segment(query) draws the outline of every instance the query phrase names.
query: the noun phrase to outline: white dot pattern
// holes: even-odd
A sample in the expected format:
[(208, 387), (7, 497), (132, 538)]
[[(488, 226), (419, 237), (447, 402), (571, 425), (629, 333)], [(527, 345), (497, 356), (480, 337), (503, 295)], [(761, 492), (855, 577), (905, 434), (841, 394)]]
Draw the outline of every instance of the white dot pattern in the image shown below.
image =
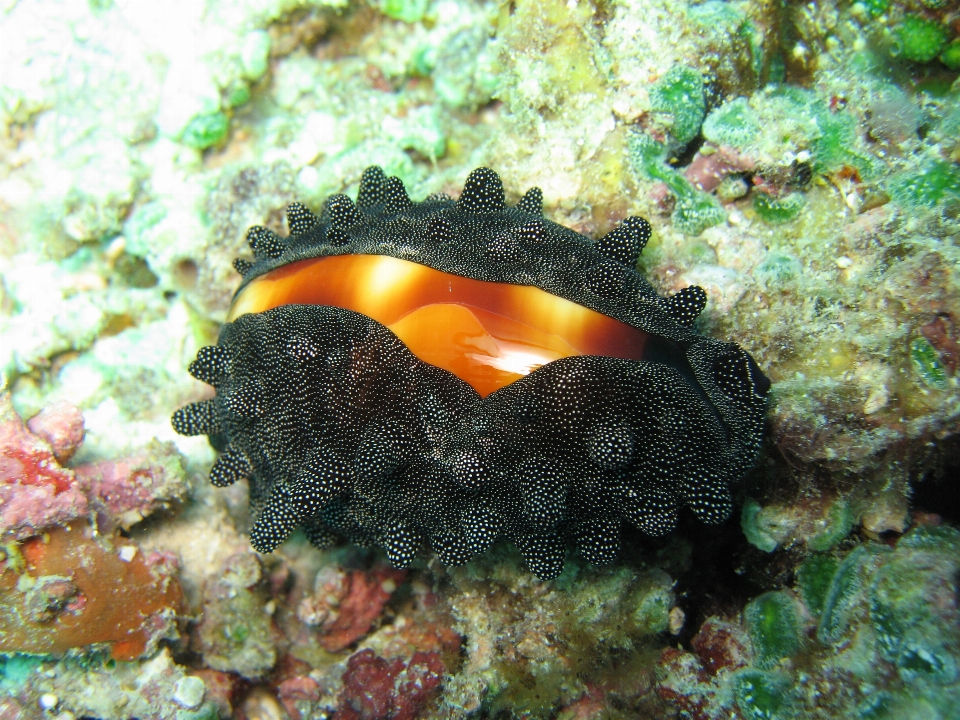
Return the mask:
[(288, 206), (286, 215), (288, 227), (291, 234), (297, 235), (308, 231), (318, 224), (321, 219), (299, 202), (294, 202)]
[(292, 305), (243, 316), (223, 328), (218, 345), (201, 349), (189, 372), (216, 388), (216, 398), (182, 407), (173, 417), (174, 429), (185, 435), (207, 434), (221, 454), (210, 473), (215, 486), (249, 480), (253, 547), (271, 552), (299, 525), (318, 547), (343, 539), (384, 548), (393, 564), (403, 567), (427, 544), (445, 565), (463, 563), (501, 537), (514, 542), (539, 578), (555, 577), (562, 569), (567, 540), (574, 542), (589, 562), (608, 563), (617, 556), (621, 523), (630, 522), (652, 536), (671, 531), (683, 506), (707, 523), (723, 522), (731, 512), (730, 486), (749, 468), (759, 449), (767, 380), (749, 355), (737, 346), (703, 337), (688, 329), (706, 301), (702, 290), (691, 287), (665, 300), (632, 268), (650, 233), (646, 220), (630, 217), (596, 243), (541, 217), (542, 192), (531, 189), (515, 208), (505, 208), (499, 176), (484, 167), (472, 172), (458, 201), (439, 195), (413, 204), (399, 181), (372, 167), (364, 172), (356, 205), (345, 194), (329, 198), (319, 218), (296, 204), (287, 215), (293, 235), (285, 240), (260, 227), (249, 231), (256, 261), (244, 271), (245, 282), (279, 265), (308, 257), (354, 252), (388, 254), (479, 279), (532, 284), (620, 319), (653, 334), (642, 362), (581, 355), (552, 362), (483, 399), (464, 381), (415, 357), (393, 333), (372, 319), (337, 307)]

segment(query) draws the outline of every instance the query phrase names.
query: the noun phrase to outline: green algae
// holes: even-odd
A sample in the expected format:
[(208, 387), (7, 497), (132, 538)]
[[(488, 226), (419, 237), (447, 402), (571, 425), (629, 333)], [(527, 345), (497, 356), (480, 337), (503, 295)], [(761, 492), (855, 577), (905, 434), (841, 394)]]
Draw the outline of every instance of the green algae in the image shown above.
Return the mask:
[[(755, 159), (761, 172), (786, 165), (785, 158), (800, 157), (803, 152), (809, 154), (808, 162), (814, 172), (824, 174), (836, 171), (846, 166), (855, 168), (862, 178), (876, 177), (881, 171), (881, 166), (872, 156), (857, 149), (857, 125), (855, 116), (845, 111), (834, 112), (812, 91), (790, 85), (772, 85), (750, 96), (731, 99), (709, 113), (703, 123), (703, 137), (714, 144), (732, 147)], [(797, 198), (791, 198), (786, 208), (761, 206), (757, 214), (766, 212), (773, 222), (792, 219), (799, 211)]]
[(894, 201), (906, 208), (932, 208), (947, 198), (960, 198), (960, 170), (949, 163), (938, 161), (916, 171), (907, 171), (893, 177), (888, 184), (888, 190)]
[(811, 109), (819, 130), (819, 135), (814, 145), (814, 156), (813, 167), (816, 172), (827, 173), (839, 170), (846, 166), (856, 169), (862, 179), (870, 179), (878, 177), (884, 171), (884, 166), (870, 154), (857, 150), (857, 120), (852, 114), (845, 112), (831, 112), (824, 101), (814, 100)]
[(180, 139), (185, 144), (199, 150), (203, 150), (218, 144), (226, 137), (229, 127), (229, 120), (225, 113), (220, 112), (195, 116), (189, 121), (183, 131)]
[(739, 97), (725, 103), (710, 113), (706, 118), (703, 124), (703, 134), (706, 139), (718, 145), (726, 145), (736, 148), (745, 148), (757, 137), (761, 130), (760, 124), (756, 113), (751, 107), (747, 98)]
[(240, 59), (242, 74), (245, 79), (255, 82), (265, 74), (269, 66), (269, 60), (271, 45), (271, 39), (268, 33), (262, 30), (258, 30), (247, 33), (243, 38), (240, 50)]
[[(751, 600), (744, 608), (743, 621), (755, 654), (749, 665), (728, 675), (703, 673), (701, 664), (671, 664), (671, 674), (660, 682), (702, 710), (703, 717), (728, 717), (730, 707), (718, 698), (732, 697), (743, 718), (851, 717), (878, 720), (944, 720), (955, 717), (960, 693), (960, 620), (956, 601), (960, 579), (960, 530), (947, 526), (922, 526), (905, 533), (894, 546), (871, 543), (859, 545), (842, 558), (831, 554), (811, 554), (796, 571), (796, 596), (789, 590), (767, 592)], [(807, 639), (808, 616), (797, 599), (820, 621), (815, 635)], [(709, 641), (696, 650), (697, 659), (703, 664)]]
[(744, 617), (757, 658), (757, 665), (762, 668), (774, 667), (780, 660), (794, 655), (801, 649), (801, 631), (802, 625), (794, 598), (788, 591), (767, 592), (748, 603), (744, 609)]
[(790, 685), (787, 677), (778, 673), (774, 673), (755, 670), (746, 670), (737, 674), (734, 684), (734, 694), (735, 700), (743, 715), (750, 720), (772, 720), (784, 703), (786, 691)]
[(861, 545), (849, 553), (840, 564), (832, 579), (823, 604), (823, 609), (816, 633), (817, 638), (822, 644), (829, 645), (838, 642), (846, 632), (852, 620), (852, 615), (868, 582), (874, 558), (880, 553), (890, 550)]
[(797, 588), (804, 603), (814, 617), (819, 618), (823, 611), (833, 578), (841, 562), (834, 556), (827, 554), (812, 554), (799, 567), (796, 572)]
[(684, 235), (698, 236), (706, 229), (724, 222), (726, 218), (726, 214), (716, 198), (697, 189), (682, 174), (665, 165), (666, 147), (645, 135), (638, 133), (633, 133), (630, 138), (631, 159), (634, 165), (641, 173), (649, 178), (663, 182), (675, 198), (675, 206), (671, 218), (674, 227)]
[(177, 709), (176, 720), (220, 720), (220, 713), (218, 707), (214, 702), (206, 702), (195, 710), (183, 709)]
[(940, 360), (939, 353), (925, 337), (916, 337), (911, 342), (909, 348), (910, 361), (913, 368), (923, 385), (935, 389), (942, 390), (948, 388), (948, 380), (945, 368)]
[(876, 18), (882, 15), (888, 11), (890, 6), (891, 0), (861, 0), (861, 4), (862, 4), (871, 18)]
[(432, 45), (422, 45), (414, 52), (410, 61), (409, 72), (415, 77), (429, 77), (432, 73), (437, 64), (437, 57), (438, 51), (436, 47)]
[(952, 70), (960, 70), (960, 38), (957, 38), (947, 43), (939, 57), (940, 61), (945, 65)]
[(947, 32), (945, 27), (939, 23), (917, 15), (907, 15), (894, 30), (895, 44), (895, 54), (915, 62), (924, 63), (930, 62), (939, 55), (947, 40)]
[(699, 134), (706, 108), (703, 77), (699, 72), (687, 66), (676, 65), (650, 90), (651, 108), (656, 113), (662, 113), (668, 116), (666, 124), (670, 134), (677, 144), (685, 146)]
[(807, 538), (806, 543), (811, 550), (819, 552), (831, 549), (848, 535), (853, 526), (854, 518), (847, 502), (839, 500), (832, 504), (827, 512), (826, 521), (823, 529)]
[(746, 180), (742, 177), (735, 175), (728, 175), (722, 179), (715, 191), (716, 196), (723, 202), (732, 202), (747, 195), (750, 189)]
[(410, 23), (419, 22), (424, 16), (426, 12), (428, 4), (428, 0), (381, 0), (380, 5), (380, 9), (384, 14), (392, 19)]
[(792, 255), (783, 252), (771, 251), (757, 267), (756, 276), (767, 290), (781, 289), (801, 276), (802, 266), (798, 259)]
[(250, 87), (244, 81), (237, 81), (225, 90), (225, 101), (228, 106), (232, 108), (240, 107), (250, 101), (251, 97)]
[(0, 655), (0, 687), (16, 691), (26, 683), (43, 661), (43, 657), (18, 653), (9, 655)]
[(773, 552), (778, 546), (778, 540), (769, 533), (764, 525), (760, 522), (763, 508), (755, 499), (748, 499), (744, 504), (741, 513), (741, 527), (748, 542), (764, 552)]
[(766, 222), (772, 224), (779, 224), (793, 220), (799, 215), (806, 203), (806, 199), (801, 192), (792, 192), (782, 196), (775, 196), (761, 192), (754, 192), (753, 197), (753, 207), (759, 217)]
[(960, 530), (947, 525), (939, 526), (922, 526), (912, 530), (898, 541), (897, 545), (898, 549), (933, 550), (960, 555)]
[(879, 567), (869, 589), (868, 598), (871, 624), (876, 634), (879, 653), (886, 660), (895, 664), (901, 677), (908, 682), (924, 680), (940, 685), (953, 682), (957, 678), (956, 639), (943, 632), (943, 624), (956, 620), (955, 611), (951, 619), (950, 598), (956, 598), (956, 572), (960, 563), (956, 554), (959, 533), (951, 528), (944, 532), (931, 532), (922, 528), (903, 537), (907, 544)]

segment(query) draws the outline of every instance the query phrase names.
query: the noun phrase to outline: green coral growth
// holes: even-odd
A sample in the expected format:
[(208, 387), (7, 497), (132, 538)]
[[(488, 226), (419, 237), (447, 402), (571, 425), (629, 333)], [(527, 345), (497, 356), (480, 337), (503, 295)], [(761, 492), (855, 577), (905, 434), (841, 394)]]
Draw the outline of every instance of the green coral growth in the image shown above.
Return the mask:
[[(802, 265), (796, 258), (788, 254), (772, 251), (764, 259), (757, 268), (756, 275), (766, 289), (771, 290), (785, 287), (802, 273)], [(756, 511), (759, 512), (759, 504)]]
[(220, 716), (219, 710), (217, 706), (214, 702), (206, 702), (197, 709), (193, 710), (181, 709), (177, 710), (176, 720), (219, 720)]
[(907, 59), (915, 62), (926, 63), (936, 58), (943, 48), (947, 40), (947, 31), (941, 24), (916, 15), (907, 15), (895, 30), (896, 46), (897, 54)]
[(266, 72), (269, 65), (269, 55), (271, 47), (271, 40), (269, 34), (261, 29), (249, 33), (245, 36), (240, 51), (240, 59), (243, 77), (251, 81), (258, 81)]
[(778, 674), (760, 671), (749, 670), (739, 673), (735, 680), (734, 691), (735, 700), (743, 715), (750, 720), (769, 720), (775, 716), (783, 704), (788, 683), (786, 678)]
[(867, 583), (867, 578), (872, 568), (872, 558), (882, 550), (861, 545), (849, 553), (840, 564), (832, 580), (823, 605), (823, 610), (817, 632), (817, 639), (824, 644), (833, 644), (840, 640), (846, 631), (851, 620), (851, 616)]
[(819, 532), (809, 537), (806, 542), (807, 546), (814, 551), (822, 552), (830, 549), (848, 535), (853, 525), (854, 518), (847, 503), (839, 499), (829, 507), (824, 528)]
[(940, 360), (937, 350), (924, 337), (917, 337), (910, 344), (910, 359), (914, 370), (924, 385), (936, 389), (946, 389), (948, 384), (946, 372)]
[(854, 115), (844, 112), (831, 113), (826, 104), (817, 100), (814, 107), (817, 123), (820, 133), (814, 145), (814, 170), (821, 173), (827, 173), (849, 166), (855, 168), (862, 178), (867, 179), (879, 176), (883, 171), (884, 166), (871, 155), (856, 150), (857, 124)]
[(814, 617), (819, 617), (823, 610), (832, 580), (840, 564), (839, 560), (835, 556), (824, 554), (814, 554), (807, 558), (796, 572), (797, 588), (804, 603)]
[(671, 219), (675, 228), (685, 235), (696, 236), (702, 233), (705, 229), (724, 222), (726, 215), (719, 203), (714, 197), (697, 189), (682, 175), (665, 164), (666, 147), (645, 135), (634, 133), (630, 138), (631, 159), (639, 170), (648, 177), (663, 182), (674, 196), (675, 204)]
[(756, 112), (751, 108), (747, 98), (739, 97), (725, 103), (708, 115), (703, 124), (703, 133), (706, 138), (718, 145), (726, 145), (736, 148), (743, 148), (756, 139), (761, 129)]
[(671, 136), (678, 144), (685, 146), (699, 133), (706, 109), (703, 78), (699, 72), (686, 66), (676, 65), (650, 91), (651, 105), (654, 112), (670, 116), (666, 122)]
[(876, 18), (887, 12), (890, 6), (890, 0), (860, 0), (870, 17)]
[(744, 504), (741, 514), (741, 527), (748, 542), (764, 552), (772, 552), (778, 547), (778, 540), (771, 535), (760, 521), (763, 508), (756, 500), (748, 499)]
[(410, 23), (414, 23), (420, 21), (426, 12), (428, 0), (381, 0), (380, 6), (381, 12), (392, 19)]
[(229, 107), (234, 108), (239, 107), (249, 102), (251, 95), (250, 89), (248, 85), (240, 80), (230, 85), (225, 92), (225, 97), (226, 103)]
[(945, 46), (939, 58), (942, 63), (952, 70), (960, 70), (960, 38), (956, 38)]
[(878, 569), (869, 593), (870, 618), (877, 637), (877, 644), (881, 657), (896, 664), (898, 673), (907, 682), (923, 679), (941, 685), (954, 681), (957, 676), (957, 666), (950, 637), (942, 632), (943, 599), (956, 596), (956, 588), (945, 585), (945, 579), (955, 576), (958, 562), (949, 542), (934, 543), (928, 548), (920, 548), (908, 553), (898, 553)]
[(924, 526), (916, 528), (900, 539), (897, 544), (898, 549), (911, 549), (940, 551), (960, 556), (960, 530), (946, 525), (942, 526)]
[(906, 208), (924, 207), (931, 208), (948, 197), (960, 198), (960, 170), (945, 162), (938, 161), (918, 172), (903, 173), (891, 179), (888, 190), (895, 201)]
[(182, 132), (181, 141), (188, 146), (203, 150), (220, 143), (226, 136), (229, 126), (229, 120), (224, 112), (217, 112), (212, 114), (200, 115), (193, 117)]
[(806, 203), (804, 195), (798, 192), (794, 192), (778, 197), (762, 192), (756, 192), (753, 196), (753, 207), (759, 217), (770, 224), (779, 224), (795, 219), (799, 214)]
[(756, 161), (761, 174), (768, 171), (782, 172), (787, 164), (783, 158), (799, 157), (801, 153), (808, 153), (811, 168), (818, 173), (829, 173), (847, 166), (854, 167), (863, 179), (880, 175), (881, 167), (876, 159), (866, 153), (857, 150), (857, 124), (855, 116), (846, 112), (832, 112), (826, 103), (809, 90), (793, 86), (779, 85), (769, 87), (747, 98), (735, 98), (714, 109), (705, 119), (702, 130), (705, 139), (716, 145), (726, 145), (744, 152)]
[(766, 593), (754, 599), (744, 608), (744, 616), (754, 649), (758, 658), (757, 663), (759, 667), (773, 667), (782, 659), (795, 655), (801, 649), (801, 624), (796, 603), (788, 591)]

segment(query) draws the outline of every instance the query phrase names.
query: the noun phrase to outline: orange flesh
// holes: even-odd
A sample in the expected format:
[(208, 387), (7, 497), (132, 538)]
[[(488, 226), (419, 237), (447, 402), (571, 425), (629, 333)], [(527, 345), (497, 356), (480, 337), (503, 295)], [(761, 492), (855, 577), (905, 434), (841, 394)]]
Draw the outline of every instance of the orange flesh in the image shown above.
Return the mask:
[(596, 355), (641, 360), (647, 336), (644, 331), (534, 287), (482, 281), (442, 272), (410, 261), (380, 255), (341, 255), (298, 261), (269, 272), (251, 281), (235, 299), (227, 320), (289, 304), (331, 305), (359, 312), (390, 328), (422, 361), (446, 369), (474, 387), (482, 398), (556, 359), (578, 355)]

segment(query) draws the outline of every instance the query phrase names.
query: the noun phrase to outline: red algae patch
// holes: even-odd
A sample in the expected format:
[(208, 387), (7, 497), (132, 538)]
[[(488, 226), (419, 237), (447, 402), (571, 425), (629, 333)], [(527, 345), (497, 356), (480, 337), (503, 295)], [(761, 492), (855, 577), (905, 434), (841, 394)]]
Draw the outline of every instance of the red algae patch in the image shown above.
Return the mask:
[(69, 521), (86, 514), (88, 505), (86, 496), (76, 482), (73, 471), (61, 467), (48, 443), (28, 430), (10, 403), (8, 394), (0, 393), (0, 534), (5, 540), (22, 538), (45, 526)]
[(321, 646), (329, 652), (337, 652), (345, 649), (366, 635), (381, 614), (393, 591), (405, 579), (406, 572), (382, 567), (366, 572), (357, 570), (349, 573), (339, 605), (338, 612), (332, 615), (329, 624), (324, 624), (320, 641)]
[(334, 720), (413, 720), (437, 691), (445, 674), (445, 667), (438, 653), (415, 652), (407, 664), (400, 658), (388, 659), (376, 655), (373, 650), (365, 649), (350, 657), (343, 679), (343, 690)]
[(102, 531), (105, 522), (110, 526), (130, 527), (154, 512), (173, 506), (187, 495), (187, 483), (180, 457), (173, 444), (152, 441), (134, 456), (81, 465), (73, 469), (60, 466), (75, 452), (83, 437), (83, 420), (77, 408), (65, 403), (56, 403), (43, 410), (25, 424), (12, 407), (9, 394), (0, 392), (0, 539), (6, 542), (20, 540), (36, 535), (51, 526), (64, 526), (80, 518), (95, 515)]
[(108, 540), (91, 537), (83, 525), (75, 524), (66, 528), (56, 527), (8, 548), (6, 557), (0, 565), (0, 651), (60, 655), (68, 650), (106, 644), (115, 660), (132, 660), (154, 652), (159, 639), (177, 638), (176, 620), (181, 608), (182, 592), (177, 576), (177, 561), (171, 553), (152, 552), (146, 556), (131, 544), (112, 546)]

